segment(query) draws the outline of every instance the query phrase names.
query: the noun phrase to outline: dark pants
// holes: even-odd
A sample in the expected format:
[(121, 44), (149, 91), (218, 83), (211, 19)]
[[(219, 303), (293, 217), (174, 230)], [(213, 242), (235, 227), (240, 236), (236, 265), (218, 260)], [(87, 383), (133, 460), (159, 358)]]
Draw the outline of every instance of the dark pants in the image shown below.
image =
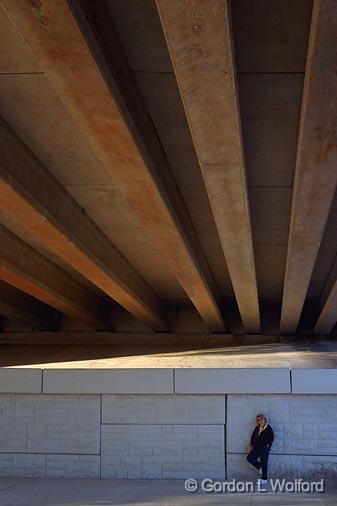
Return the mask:
[(258, 449), (254, 449), (248, 454), (247, 459), (247, 461), (251, 464), (257, 469), (262, 469), (262, 478), (263, 480), (267, 480), (267, 471), (268, 459), (270, 450), (269, 446), (265, 448)]

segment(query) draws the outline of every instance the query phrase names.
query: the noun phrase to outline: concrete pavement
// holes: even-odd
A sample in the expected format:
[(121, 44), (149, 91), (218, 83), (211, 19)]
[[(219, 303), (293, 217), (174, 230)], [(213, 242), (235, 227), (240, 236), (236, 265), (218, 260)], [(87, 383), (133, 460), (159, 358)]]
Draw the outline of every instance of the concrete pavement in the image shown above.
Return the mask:
[(302, 505), (309, 506), (313, 505), (328, 506), (336, 504), (337, 500), (337, 491), (333, 491), (323, 494), (280, 494), (264, 493), (242, 494), (196, 494), (184, 492), (184, 480), (161, 481), (157, 480), (101, 480), (79, 479), (0, 479), (0, 506), (113, 506), (136, 505), (140, 506), (209, 505), (227, 504), (241, 506), (268, 505), (270, 504), (284, 506)]

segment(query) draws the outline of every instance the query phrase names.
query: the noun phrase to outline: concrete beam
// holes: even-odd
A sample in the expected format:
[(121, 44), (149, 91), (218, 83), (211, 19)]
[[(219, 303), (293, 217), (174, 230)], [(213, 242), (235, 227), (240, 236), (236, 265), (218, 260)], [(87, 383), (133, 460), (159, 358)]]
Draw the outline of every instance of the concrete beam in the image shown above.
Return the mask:
[[(41, 332), (4, 332), (0, 333), (0, 343), (19, 344), (107, 344), (137, 348), (137, 354), (141, 347), (148, 346), (150, 347), (171, 346), (179, 347), (182, 351), (182, 347), (188, 346), (195, 350), (196, 347), (221, 346), (235, 344), (238, 339), (231, 334), (184, 334), (160, 333), (161, 334), (152, 333), (114, 332), (68, 331), (45, 331)], [(261, 342), (265, 343), (265, 336), (260, 336)], [(170, 352), (174, 349), (170, 347)]]
[(0, 279), (26, 293), (79, 321), (95, 329), (105, 329), (109, 327), (107, 306), (100, 298), (94, 295), (69, 275), (6, 229), (0, 225)]
[(230, 14), (227, 0), (206, 0), (196, 3), (185, 0), (157, 0), (157, 5), (163, 27), (197, 155), (236, 297), (244, 328), (249, 332), (256, 333), (260, 331), (259, 307), (249, 206), (242, 139), (239, 107), (237, 94)]
[(1, 315), (11, 319), (21, 321), (37, 329), (51, 329), (55, 320), (56, 314), (52, 309), (35, 299), (7, 284), (0, 281), (0, 313)]
[(119, 42), (113, 31), (110, 15), (103, 2), (69, 1), (75, 14), (77, 22), (66, 0), (45, 0), (31, 3), (9, 0), (1, 0), (0, 4), (35, 55), (54, 89), (88, 139), (94, 150), (133, 211), (144, 225), (153, 239), (154, 245), (162, 252), (174, 274), (211, 330), (222, 331), (224, 326), (219, 304), (219, 298), (212, 275), (195, 233), (191, 222), (168, 166), (167, 161)]
[(329, 274), (326, 280), (317, 305), (317, 314), (318, 316), (316, 324), (314, 328), (314, 333), (319, 334), (328, 334), (331, 332), (337, 321), (337, 255), (336, 255), (329, 272)]
[(337, 321), (337, 280), (336, 280), (321, 310), (320, 315), (318, 319), (314, 328), (314, 332), (317, 334), (329, 334), (335, 325)]
[(283, 334), (295, 332), (297, 327), (309, 285), (336, 188), (337, 176), (337, 124), (335, 120), (337, 113), (336, 91), (337, 85), (337, 56), (335, 40), (337, 29), (337, 3), (333, 0), (315, 0), (313, 10), (306, 68), (297, 154), (292, 205), (281, 319), (281, 330)]
[(42, 245), (70, 265), (138, 318), (144, 320), (148, 325), (156, 330), (165, 330), (165, 325), (157, 297), (132, 267), (76, 202), (18, 138), (4, 121), (0, 121), (0, 147), (1, 151), (0, 170), (0, 211), (29, 232), (36, 242)]

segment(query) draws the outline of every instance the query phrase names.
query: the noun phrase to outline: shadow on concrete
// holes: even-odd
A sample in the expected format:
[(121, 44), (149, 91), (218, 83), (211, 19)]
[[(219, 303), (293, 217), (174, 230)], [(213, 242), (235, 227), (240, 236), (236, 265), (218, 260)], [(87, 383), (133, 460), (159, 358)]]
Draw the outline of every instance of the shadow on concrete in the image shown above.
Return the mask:
[(122, 366), (125, 361), (125, 367), (175, 367), (175, 362), (177, 367), (240, 367), (318, 367), (333, 368), (337, 367), (337, 342), (331, 341), (321, 341), (306, 343), (280, 343), (238, 346), (205, 346), (189, 344), (168, 344), (148, 345), (142, 344), (130, 345), (92, 344), (88, 345), (80, 344), (39, 344), (33, 345), (9, 344), (0, 345), (0, 367), (38, 365), (64, 363), (72, 363), (75, 368), (77, 362), (90, 361), (89, 367), (105, 367), (102, 361), (108, 361), (107, 367)]

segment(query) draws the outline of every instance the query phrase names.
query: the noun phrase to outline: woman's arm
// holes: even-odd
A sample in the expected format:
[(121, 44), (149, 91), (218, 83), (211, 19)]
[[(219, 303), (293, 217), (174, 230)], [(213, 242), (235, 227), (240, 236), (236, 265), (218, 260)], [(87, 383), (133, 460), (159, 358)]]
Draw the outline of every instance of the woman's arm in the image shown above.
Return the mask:
[(252, 433), (251, 435), (250, 442), (250, 446), (253, 446), (254, 438), (256, 430), (256, 428), (255, 428)]
[(274, 441), (274, 434), (273, 430), (271, 426), (267, 427), (269, 428), (268, 433), (268, 438), (267, 445), (271, 447)]
[(250, 453), (253, 449), (254, 447), (253, 442), (254, 436), (256, 429), (256, 427), (251, 434), (250, 443), (247, 448), (248, 453)]

